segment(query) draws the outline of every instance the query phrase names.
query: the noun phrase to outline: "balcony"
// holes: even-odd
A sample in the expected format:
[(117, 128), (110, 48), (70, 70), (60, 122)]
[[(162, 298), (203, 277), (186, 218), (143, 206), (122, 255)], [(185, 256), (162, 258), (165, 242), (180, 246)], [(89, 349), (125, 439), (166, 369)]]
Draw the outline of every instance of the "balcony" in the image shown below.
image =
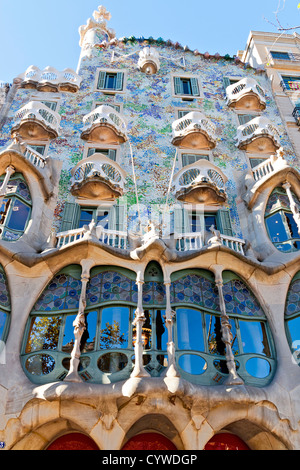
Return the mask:
[(231, 108), (257, 111), (264, 110), (266, 106), (264, 91), (262, 89), (253, 78), (247, 77), (238, 82), (231, 85), (226, 88), (227, 104)]
[(174, 177), (175, 196), (178, 200), (191, 203), (222, 204), (228, 199), (225, 191), (225, 184), (227, 180), (226, 176), (222, 173), (220, 169), (206, 160), (197, 160), (199, 161), (182, 168)]
[(97, 153), (79, 162), (71, 171), (72, 176), (71, 181), (71, 193), (76, 196), (89, 199), (109, 200), (119, 198), (123, 193), (126, 176), (126, 172), (115, 162), (111, 160), (103, 154)]
[(257, 117), (237, 128), (237, 135), (236, 137), (237, 141), (236, 146), (240, 149), (255, 153), (271, 153), (276, 151), (280, 146), (280, 135), (276, 127), (272, 124), (270, 120), (264, 117)]
[(172, 139), (172, 144), (181, 148), (198, 149), (211, 149), (216, 146), (215, 127), (201, 112), (190, 112), (181, 118), (175, 121), (172, 125), (173, 136)]
[(258, 197), (264, 189), (270, 186), (270, 180), (272, 180), (272, 186), (280, 185), (285, 181), (295, 182), (296, 185), (299, 185), (300, 179), (300, 174), (296, 168), (289, 165), (289, 164), (284, 157), (282, 148), (261, 163), (252, 168), (251, 174), (247, 174), (245, 180), (246, 192), (244, 196), (244, 199), (250, 209), (253, 207)]
[[(203, 241), (203, 232), (191, 232), (193, 233), (176, 234), (175, 236), (176, 250), (180, 252), (193, 251), (197, 251), (201, 249), (205, 248), (209, 245), (205, 245)], [(245, 255), (245, 249), (244, 251), (245, 244), (245, 240), (222, 234), (218, 235), (217, 243), (219, 246), (221, 245), (226, 247), (240, 254)], [(211, 247), (214, 244), (209, 243)]]
[(126, 124), (124, 120), (117, 111), (114, 110), (111, 106), (101, 105), (83, 118), (84, 129), (82, 130), (81, 139), (100, 143), (111, 144), (121, 144), (127, 141), (126, 128)]
[(59, 133), (60, 119), (61, 121), (60, 115), (43, 104), (37, 101), (31, 101), (20, 109), (15, 116), (15, 121), (12, 127), (11, 133), (12, 135), (19, 134), (24, 140), (46, 140), (58, 138)]
[(22, 79), (20, 87), (24, 88), (35, 89), (39, 91), (50, 92), (69, 92), (74, 93), (78, 91), (82, 80), (80, 76), (76, 74), (71, 68), (64, 69), (61, 73), (54, 68), (49, 66), (42, 70), (35, 66), (30, 66), (23, 75), (22, 73), (18, 78)]

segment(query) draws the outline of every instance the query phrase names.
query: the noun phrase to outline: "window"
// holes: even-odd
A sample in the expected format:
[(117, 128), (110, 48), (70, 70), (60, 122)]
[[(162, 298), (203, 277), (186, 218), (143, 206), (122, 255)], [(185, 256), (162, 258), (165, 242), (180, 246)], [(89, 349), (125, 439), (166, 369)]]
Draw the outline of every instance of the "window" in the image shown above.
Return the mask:
[(99, 90), (103, 90), (108, 92), (117, 91), (121, 91), (123, 90), (124, 80), (124, 74), (123, 72), (111, 71), (100, 71), (99, 74), (97, 85), (97, 89)]
[[(293, 216), (293, 214), (290, 208), (290, 204), (289, 199), (284, 189), (278, 187), (272, 192), (268, 200), (265, 212), (265, 222), (269, 236), (273, 244), (279, 251), (288, 252), (298, 251), (300, 248), (300, 236), (298, 232), (298, 228)], [(300, 210), (300, 204), (296, 196), (293, 194), (294, 201)]]
[(38, 145), (32, 144), (28, 144), (28, 146), (38, 153), (43, 156), (45, 154), (46, 146), (44, 145)]
[(10, 297), (6, 276), (3, 268), (0, 264), (0, 293), (1, 291), (0, 300), (0, 365), (1, 363), (1, 356), (2, 350), (1, 345), (1, 341), (5, 341), (7, 336), (9, 324), (11, 306)]
[[(180, 271), (171, 276), (171, 302), (176, 311), (176, 347), (178, 364), (181, 370), (182, 376), (193, 382), (206, 385), (223, 382), (228, 373), (225, 347), (222, 337), (222, 319), (219, 304), (218, 291), (215, 285), (213, 274), (208, 271), (195, 269)], [(246, 383), (262, 386), (269, 382), (275, 369), (275, 359), (272, 347), (271, 333), (265, 315), (252, 292), (240, 278), (234, 273), (227, 271), (223, 273), (223, 293), (232, 335), (231, 346), (235, 361), (238, 374), (244, 379)]]
[[(5, 196), (1, 198), (0, 215), (0, 236), (3, 240), (10, 241), (16, 241), (21, 237), (25, 230), (29, 221), (31, 213), (31, 208), (32, 204), (29, 189), (22, 175), (16, 172), (10, 179), (9, 183), (8, 183)], [(0, 185), (2, 182), (4, 177), (2, 175)]]
[(285, 90), (291, 91), (295, 91), (300, 90), (300, 76), (282, 76), (282, 85)]
[(57, 107), (57, 105), (58, 103), (54, 101), (41, 101), (41, 103), (42, 103), (46, 106), (53, 111), (56, 111)]
[(256, 117), (257, 117), (257, 115), (251, 114), (239, 114), (237, 115), (238, 119), (239, 125), (241, 125), (245, 124), (250, 121)]
[(112, 103), (102, 102), (99, 102), (95, 103), (94, 109), (95, 109), (100, 106), (103, 105), (112, 107), (113, 109), (119, 113), (121, 112), (121, 105), (116, 104)]
[(174, 84), (174, 91), (175, 95), (186, 97), (196, 97), (200, 96), (200, 91), (198, 78), (194, 77), (181, 77), (175, 76), (174, 78), (173, 76)]
[(277, 51), (271, 51), (272, 58), (282, 60), (293, 60), (294, 58), (292, 54), (287, 52)]
[(249, 157), (249, 159), (250, 165), (252, 169), (264, 162), (268, 159), (268, 156), (264, 157), (260, 157), (248, 155)]
[(210, 214), (204, 213), (200, 214), (199, 212), (193, 211), (190, 215), (190, 226), (191, 232), (199, 232), (204, 229), (208, 231), (213, 224), (216, 229), (217, 227), (217, 218), (216, 214)]
[(181, 154), (182, 162), (182, 167), (187, 166), (193, 163), (196, 163), (197, 161), (202, 159), (209, 160), (209, 155), (201, 154), (197, 154), (183, 153)]
[(100, 225), (104, 228), (106, 229), (108, 228), (109, 218), (109, 210), (107, 210), (101, 209), (97, 207), (98, 208), (81, 208), (80, 211), (80, 215), (78, 224), (78, 228), (80, 228), (84, 226), (85, 225), (89, 225), (92, 221), (93, 220), (95, 221), (96, 225)]
[(94, 154), (100, 153), (103, 154), (113, 161), (116, 161), (117, 151), (116, 149), (95, 148), (91, 147), (89, 149), (88, 147), (87, 157), (89, 157)]
[(285, 326), (287, 337), (291, 350), (294, 361), (300, 366), (300, 342), (299, 338), (300, 324), (300, 271), (293, 278), (288, 291), (285, 308)]

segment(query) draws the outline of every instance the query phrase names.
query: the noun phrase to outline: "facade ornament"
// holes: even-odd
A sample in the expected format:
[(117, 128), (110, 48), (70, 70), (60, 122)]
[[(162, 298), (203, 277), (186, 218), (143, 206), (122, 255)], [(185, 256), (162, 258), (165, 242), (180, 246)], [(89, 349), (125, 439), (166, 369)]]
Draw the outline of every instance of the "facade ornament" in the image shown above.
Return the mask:
[(211, 225), (210, 229), (209, 227), (209, 231), (214, 235), (208, 240), (208, 245), (211, 246), (217, 246), (222, 245), (221, 237), (220, 235), (220, 231), (216, 229), (214, 225)]
[(79, 26), (79, 31), (80, 39), (79, 44), (81, 47), (85, 45), (85, 47), (93, 47), (94, 44), (89, 42), (93, 38), (88, 38), (88, 44), (85, 44), (85, 36), (87, 32), (93, 29), (96, 29), (102, 33), (101, 36), (102, 40), (108, 42), (115, 38), (115, 31), (112, 29), (107, 27), (106, 20), (110, 20), (111, 14), (107, 11), (105, 7), (101, 5), (98, 9), (93, 12), (93, 18), (89, 18), (86, 25)]
[(139, 55), (138, 66), (140, 70), (144, 73), (148, 75), (151, 75), (157, 73), (160, 67), (159, 56), (157, 50), (152, 47), (145, 47), (140, 51)]
[(143, 354), (144, 348), (142, 334), (142, 328), (146, 320), (146, 318), (144, 314), (142, 298), (143, 294), (143, 288), (144, 280), (141, 271), (138, 271), (136, 281), (137, 286), (138, 290), (138, 299), (137, 308), (135, 312), (135, 318), (133, 322), (133, 325), (135, 329), (135, 342), (134, 346), (135, 354), (135, 361), (134, 368), (131, 374), (131, 378), (144, 377), (150, 377), (150, 375), (145, 369), (143, 363)]
[(180, 376), (176, 366), (175, 355), (175, 345), (173, 335), (173, 327), (174, 323), (175, 311), (171, 309), (170, 290), (171, 284), (171, 280), (167, 279), (164, 283), (166, 290), (166, 300), (165, 323), (167, 328), (168, 336), (167, 348), (168, 360), (168, 367), (165, 373), (165, 377), (178, 377)]
[(233, 337), (231, 331), (231, 327), (228, 316), (226, 312), (226, 308), (223, 291), (222, 266), (214, 266), (215, 279), (215, 283), (218, 289), (219, 300), (220, 304), (221, 316), (221, 324), (222, 340), (225, 344), (226, 356), (226, 363), (228, 371), (228, 377), (224, 384), (228, 385), (243, 385), (244, 383), (237, 373), (236, 369), (236, 365), (233, 354), (231, 345)]
[(85, 314), (86, 302), (86, 292), (87, 284), (90, 278), (90, 269), (92, 264), (92, 260), (83, 260), (81, 263), (82, 267), (81, 282), (81, 292), (79, 302), (79, 306), (78, 313), (73, 323), (74, 331), (74, 337), (75, 339), (73, 349), (71, 353), (70, 367), (67, 375), (63, 381), (70, 382), (82, 382), (82, 380), (78, 373), (78, 368), (80, 361), (80, 357), (81, 353), (80, 349), (82, 336), (86, 328)]

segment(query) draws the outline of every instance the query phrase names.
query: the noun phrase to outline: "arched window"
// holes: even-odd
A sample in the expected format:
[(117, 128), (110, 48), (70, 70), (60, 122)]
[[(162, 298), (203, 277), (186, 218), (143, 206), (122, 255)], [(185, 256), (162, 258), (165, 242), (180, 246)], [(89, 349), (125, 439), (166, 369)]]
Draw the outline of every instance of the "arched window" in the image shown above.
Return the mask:
[[(222, 339), (222, 319), (219, 304), (218, 293), (212, 273), (202, 270), (189, 270), (176, 272), (172, 277), (171, 302), (176, 309), (176, 355), (181, 374), (192, 382), (208, 385), (222, 383), (226, 377), (228, 373), (225, 355), (225, 345)], [(238, 373), (246, 383), (258, 386), (263, 386), (271, 380), (275, 369), (275, 361), (271, 335), (265, 315), (251, 291), (241, 279), (233, 273), (226, 271), (223, 275), (223, 291), (227, 315), (229, 316), (232, 336), (232, 351), (236, 359), (236, 366)]]
[(71, 451), (86, 450), (100, 450), (96, 444), (88, 435), (82, 434), (78, 432), (69, 433), (58, 438), (49, 445), (46, 450), (67, 450)]
[[(5, 273), (1, 265), (0, 266), (0, 345), (1, 347), (1, 342), (5, 342), (7, 337), (9, 326), (11, 306), (8, 285)], [(0, 346), (0, 359), (1, 357), (2, 349)]]
[[(3, 240), (10, 241), (16, 241), (21, 237), (25, 230), (30, 219), (32, 203), (28, 186), (23, 176), (19, 173), (14, 173), (10, 178), (9, 182), (7, 185), (4, 197), (1, 198), (0, 219), (0, 236)], [(4, 179), (4, 175), (0, 179), (0, 186)]]
[(141, 433), (135, 436), (128, 440), (126, 444), (123, 446), (122, 450), (145, 450), (147, 451), (158, 450), (162, 451), (177, 450), (177, 449), (173, 442), (161, 434), (152, 432), (146, 433)]
[[(300, 249), (300, 236), (298, 232), (298, 228), (291, 209), (291, 205), (287, 194), (283, 187), (276, 187), (272, 192), (268, 200), (265, 212), (265, 222), (268, 234), (272, 242), (277, 249), (283, 252), (292, 252)], [(300, 203), (294, 193), (291, 193), (295, 204), (300, 210)]]
[(300, 340), (299, 336), (300, 326), (300, 270), (293, 278), (289, 288), (286, 301), (285, 312), (285, 320), (286, 332), (289, 343), (293, 356), (295, 362), (300, 366)]

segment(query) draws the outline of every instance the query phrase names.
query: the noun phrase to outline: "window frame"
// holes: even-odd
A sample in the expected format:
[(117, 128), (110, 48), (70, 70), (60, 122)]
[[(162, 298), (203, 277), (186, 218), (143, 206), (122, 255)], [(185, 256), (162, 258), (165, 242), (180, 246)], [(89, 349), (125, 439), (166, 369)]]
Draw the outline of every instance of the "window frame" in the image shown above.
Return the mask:
[[(118, 164), (120, 164), (120, 160), (121, 146), (119, 145), (109, 145), (101, 144), (94, 142), (87, 142), (84, 147), (83, 152), (82, 161), (84, 162), (85, 159), (89, 158), (93, 155), (92, 153), (89, 157), (88, 155), (89, 151), (94, 148), (95, 149), (100, 151), (98, 152), (94, 152), (97, 153), (101, 153), (101, 149), (106, 151), (109, 150), (114, 150), (116, 158), (113, 161)], [(107, 154), (107, 158), (109, 158)]]
[[(201, 80), (200, 76), (196, 74), (178, 73), (172, 73), (171, 76), (171, 86), (172, 94), (173, 98), (179, 98), (183, 100), (184, 101), (192, 101), (196, 99), (200, 99), (204, 97)], [(176, 87), (175, 82), (177, 78), (182, 79), (180, 80), (185, 79), (190, 81), (193, 80), (191, 79), (196, 80), (198, 91), (199, 94), (193, 94), (195, 93), (188, 94), (180, 93), (176, 93)], [(191, 91), (193, 91), (193, 85), (191, 85)]]
[[(96, 77), (95, 81), (94, 90), (96, 92), (100, 92), (104, 94), (111, 95), (119, 94), (123, 94), (126, 92), (127, 80), (128, 70), (126, 69), (120, 69), (106, 68), (100, 67), (102, 68), (97, 68), (96, 73)], [(121, 73), (123, 74), (122, 81), (122, 89), (114, 89), (102, 88), (98, 87), (100, 79), (100, 74), (102, 73), (109, 74), (113, 74), (118, 75), (116, 74)]]

